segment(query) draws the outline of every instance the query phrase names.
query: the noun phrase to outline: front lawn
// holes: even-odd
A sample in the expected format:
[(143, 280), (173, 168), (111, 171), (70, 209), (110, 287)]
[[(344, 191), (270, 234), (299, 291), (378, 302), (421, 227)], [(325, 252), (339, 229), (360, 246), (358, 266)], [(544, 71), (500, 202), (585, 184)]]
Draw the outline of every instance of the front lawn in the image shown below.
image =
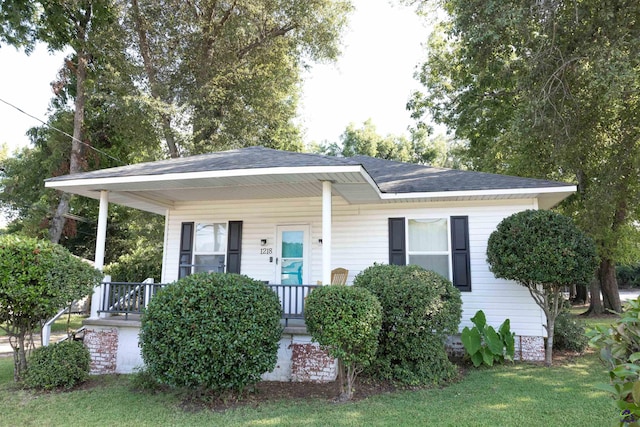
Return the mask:
[[(87, 315), (72, 314), (68, 320), (69, 314), (65, 314), (58, 318), (52, 325), (51, 332), (54, 333), (67, 332), (67, 323), (69, 319), (69, 327), (71, 330), (75, 330), (79, 329), (82, 325), (82, 321), (87, 318)], [(0, 336), (5, 336), (6, 332), (0, 328)], [(36, 328), (35, 334), (40, 332), (40, 328)]]
[(439, 389), (386, 393), (352, 403), (338, 404), (321, 399), (285, 400), (242, 407), (221, 412), (186, 409), (178, 397), (170, 393), (148, 394), (131, 391), (129, 375), (94, 377), (82, 390), (44, 394), (16, 389), (12, 381), (12, 362), (10, 358), (0, 359), (0, 405), (3, 409), (0, 426), (26, 425), (51, 426), (84, 425), (160, 426), (164, 425), (189, 426), (211, 425), (240, 426), (384, 426), (388, 425), (399, 426), (541, 426), (609, 426), (615, 422), (615, 410), (611, 399), (606, 394), (595, 389), (595, 384), (607, 382), (607, 374), (595, 355), (591, 354), (579, 358), (563, 360), (552, 368), (529, 364), (520, 364), (500, 366), (490, 369), (468, 369), (462, 380), (445, 388)]

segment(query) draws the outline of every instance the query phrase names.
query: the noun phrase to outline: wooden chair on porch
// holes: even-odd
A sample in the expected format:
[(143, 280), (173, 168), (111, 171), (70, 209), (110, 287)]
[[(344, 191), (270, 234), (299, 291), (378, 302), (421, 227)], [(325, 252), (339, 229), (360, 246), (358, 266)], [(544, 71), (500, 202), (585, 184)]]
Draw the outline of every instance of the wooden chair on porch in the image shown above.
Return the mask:
[[(348, 276), (349, 270), (342, 268), (336, 268), (331, 271), (331, 283), (329, 284), (336, 285), (346, 285), (347, 278)], [(317, 285), (322, 285), (322, 281), (317, 281)]]
[(346, 285), (349, 270), (348, 270), (344, 268), (336, 268), (331, 271), (331, 284), (334, 285)]

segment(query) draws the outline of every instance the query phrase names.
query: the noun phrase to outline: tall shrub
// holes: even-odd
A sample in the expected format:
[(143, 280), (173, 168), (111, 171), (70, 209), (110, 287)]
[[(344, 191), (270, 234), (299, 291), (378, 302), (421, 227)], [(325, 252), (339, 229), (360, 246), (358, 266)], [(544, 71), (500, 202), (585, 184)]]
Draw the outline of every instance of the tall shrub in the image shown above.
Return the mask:
[(14, 380), (19, 381), (27, 370), (27, 360), (30, 350), (29, 340), (36, 326), (76, 300), (88, 295), (101, 279), (101, 273), (89, 264), (74, 256), (61, 246), (42, 240), (12, 235), (0, 236), (0, 327), (7, 332), (14, 352)]
[(185, 277), (160, 291), (151, 301), (141, 320), (140, 342), (143, 359), (149, 372), (161, 382), (171, 385), (203, 389), (215, 392), (240, 392), (246, 387), (259, 381), (262, 373), (272, 370), (275, 366), (282, 328), (280, 324), (281, 312), (278, 296), (262, 283), (242, 275), (217, 273), (202, 273)]
[(352, 398), (354, 389), (354, 382), (358, 373), (365, 367), (369, 365), (376, 352), (378, 344), (378, 336), (381, 327), (382, 309), (376, 297), (365, 289), (340, 285), (317, 287), (307, 298), (305, 308), (305, 320), (307, 328), (313, 339), (326, 349), (330, 355), (339, 359), (340, 375), (341, 399), (348, 400)]
[(552, 354), (555, 320), (562, 307), (562, 289), (573, 284), (584, 286), (592, 279), (597, 265), (595, 246), (591, 239), (579, 229), (570, 218), (550, 211), (540, 210), (527, 210), (512, 215), (502, 220), (495, 230), (490, 236), (487, 249), (487, 260), (495, 277), (513, 280), (526, 287), (537, 304), (545, 312), (546, 320), (547, 337), (545, 360), (547, 366), (552, 365)]
[(457, 373), (455, 366), (448, 359), (445, 347), (446, 337), (457, 333), (462, 311), (460, 293), (448, 280), (434, 272), (425, 270), (417, 266), (375, 265), (366, 269), (355, 277), (354, 285), (371, 291), (380, 301), (383, 311), (383, 316), (378, 349), (370, 371), (374, 376), (413, 385), (426, 384), (435, 384), (454, 378)]

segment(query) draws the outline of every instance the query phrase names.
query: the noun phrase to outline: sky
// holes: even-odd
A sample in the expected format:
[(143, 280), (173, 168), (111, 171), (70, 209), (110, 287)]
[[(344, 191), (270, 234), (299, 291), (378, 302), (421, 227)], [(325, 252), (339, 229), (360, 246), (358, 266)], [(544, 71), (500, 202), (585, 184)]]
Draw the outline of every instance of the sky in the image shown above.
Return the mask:
[[(349, 123), (359, 125), (371, 118), (380, 134), (403, 134), (412, 121), (405, 107), (411, 92), (420, 88), (414, 77), (416, 67), (424, 60), (425, 52), (422, 45), (426, 41), (428, 32), (423, 20), (411, 8), (398, 5), (398, 0), (354, 0), (355, 10), (350, 17), (349, 25), (344, 34), (342, 55), (336, 63), (316, 64), (305, 74), (298, 121), (304, 130), (304, 142), (337, 142)], [(46, 122), (49, 102), (52, 96), (50, 82), (54, 80), (62, 62), (63, 54), (50, 55), (44, 46), (40, 46), (29, 56), (9, 46), (2, 46), (0, 52), (0, 143), (7, 142), (11, 153), (15, 148), (29, 144), (25, 134), (28, 129), (42, 123), (3, 103), (3, 100)]]

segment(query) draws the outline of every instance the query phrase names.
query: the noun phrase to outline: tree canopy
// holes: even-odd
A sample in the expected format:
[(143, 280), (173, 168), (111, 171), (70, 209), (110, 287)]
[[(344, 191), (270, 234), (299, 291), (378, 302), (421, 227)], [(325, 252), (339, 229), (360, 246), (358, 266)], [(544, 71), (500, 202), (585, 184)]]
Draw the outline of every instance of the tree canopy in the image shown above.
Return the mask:
[[(466, 155), (474, 169), (577, 182), (580, 193), (562, 206), (563, 211), (572, 216), (595, 239), (601, 260), (598, 275), (604, 299), (604, 308), (619, 311), (621, 307), (615, 280), (615, 263), (627, 249), (625, 236), (634, 231), (629, 225), (637, 219), (640, 202), (640, 187), (637, 177), (640, 171), (640, 26), (637, 18), (640, 13), (638, 2), (603, 2), (595, 0), (564, 2), (476, 1), (445, 0), (439, 3), (447, 13), (447, 19), (438, 26), (428, 42), (429, 56), (418, 75), (426, 91), (414, 95), (409, 105), (415, 117), (423, 119), (430, 117), (454, 130), (457, 138), (468, 141)], [(599, 291), (592, 292), (592, 310), (601, 311)]]
[[(301, 70), (313, 62), (334, 60), (339, 53), (340, 37), (351, 8), (350, 1), (322, 0), (216, 2), (212, 0), (176, 2), (101, 0), (72, 0), (60, 2), (5, 0), (0, 3), (0, 45), (9, 44), (30, 51), (36, 41), (46, 43), (51, 50), (73, 48), (52, 85), (56, 95), (48, 125), (31, 131), (32, 147), (4, 161), (0, 186), (8, 190), (0, 196), (0, 206), (14, 215), (13, 229), (40, 236), (48, 226), (51, 240), (68, 245), (76, 232), (91, 225), (67, 218), (95, 217), (95, 204), (90, 201), (77, 201), (64, 194), (44, 190), (42, 183), (43, 171), (52, 176), (119, 165), (259, 144), (279, 149), (302, 150), (299, 128), (294, 122), (300, 88)], [(67, 132), (67, 137), (50, 129), (49, 125)], [(92, 238), (87, 238), (80, 250), (90, 245)], [(145, 216), (144, 224), (133, 228), (144, 229), (149, 222)]]

